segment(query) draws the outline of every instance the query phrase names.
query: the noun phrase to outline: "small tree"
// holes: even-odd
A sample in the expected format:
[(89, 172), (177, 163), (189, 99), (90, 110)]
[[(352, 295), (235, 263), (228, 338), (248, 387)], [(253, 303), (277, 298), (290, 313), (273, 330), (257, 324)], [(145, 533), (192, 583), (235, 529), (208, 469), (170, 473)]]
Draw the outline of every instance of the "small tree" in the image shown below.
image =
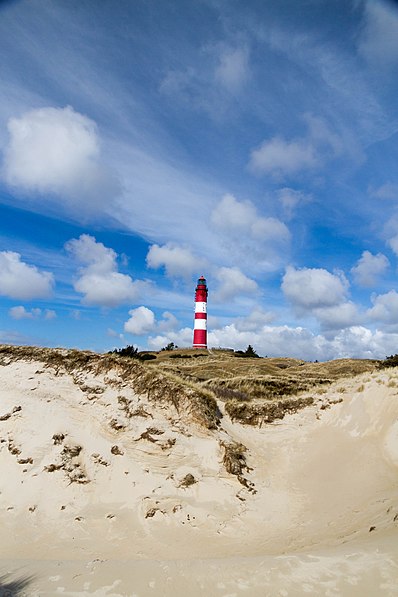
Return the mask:
[(248, 346), (244, 354), (246, 355), (244, 356), (255, 358), (259, 358), (259, 355), (256, 353), (251, 345), (248, 345)]
[(379, 366), (381, 368), (393, 367), (397, 367), (398, 365), (398, 354), (393, 354), (395, 355), (386, 356), (385, 360), (380, 361)]
[(258, 354), (256, 353), (251, 345), (248, 345), (246, 351), (238, 350), (234, 352), (235, 356), (247, 358), (260, 358)]
[(114, 350), (111, 352), (120, 356), (124, 356), (134, 358), (140, 358), (138, 352), (138, 348), (136, 348), (132, 345), (127, 345), (126, 347)]
[(171, 351), (179, 347), (173, 343), (175, 342), (170, 342), (170, 343), (165, 346), (165, 347), (160, 350), (163, 351)]

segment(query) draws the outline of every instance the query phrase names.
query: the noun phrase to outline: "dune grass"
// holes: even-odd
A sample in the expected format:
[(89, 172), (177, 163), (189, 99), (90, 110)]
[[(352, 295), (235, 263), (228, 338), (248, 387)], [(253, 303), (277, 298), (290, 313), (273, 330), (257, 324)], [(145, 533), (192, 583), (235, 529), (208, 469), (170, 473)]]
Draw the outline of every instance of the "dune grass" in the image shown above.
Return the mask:
[(35, 360), (52, 369), (56, 375), (71, 374), (80, 386), (79, 373), (89, 372), (94, 375), (105, 375), (110, 371), (116, 371), (120, 380), (131, 387), (138, 394), (144, 395), (151, 401), (160, 405), (171, 404), (180, 415), (186, 415), (199, 424), (209, 429), (217, 429), (221, 415), (216, 401), (222, 402), (228, 415), (235, 421), (250, 425), (259, 425), (279, 419), (312, 403), (313, 399), (307, 394), (312, 388), (314, 395), (322, 392), (322, 388), (337, 380), (347, 378), (367, 371), (371, 372), (381, 365), (379, 361), (360, 359), (343, 359), (322, 363), (313, 363), (291, 358), (237, 358), (233, 351), (182, 349), (158, 352), (155, 359), (143, 361), (112, 353), (102, 355), (91, 352), (71, 349), (53, 349), (23, 346), (5, 346), (0, 346), (0, 364), (5, 365), (11, 360), (23, 359), (29, 361)]

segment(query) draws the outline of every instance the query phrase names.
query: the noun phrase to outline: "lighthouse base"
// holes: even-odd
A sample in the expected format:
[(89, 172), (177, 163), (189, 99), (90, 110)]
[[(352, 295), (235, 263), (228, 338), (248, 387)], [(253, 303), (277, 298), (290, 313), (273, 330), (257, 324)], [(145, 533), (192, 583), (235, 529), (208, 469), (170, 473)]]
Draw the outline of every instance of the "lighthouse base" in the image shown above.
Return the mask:
[(207, 349), (207, 345), (205, 344), (193, 344), (193, 346), (191, 347), (196, 348), (202, 348)]

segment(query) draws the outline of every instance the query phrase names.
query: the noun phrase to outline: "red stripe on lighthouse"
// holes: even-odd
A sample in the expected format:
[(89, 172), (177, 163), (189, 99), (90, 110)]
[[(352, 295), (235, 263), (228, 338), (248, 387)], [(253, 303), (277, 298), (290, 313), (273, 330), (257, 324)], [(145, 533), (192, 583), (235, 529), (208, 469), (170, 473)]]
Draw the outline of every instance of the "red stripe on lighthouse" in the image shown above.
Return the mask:
[(198, 281), (195, 291), (195, 317), (194, 322), (193, 345), (194, 348), (207, 348), (207, 296), (208, 292), (205, 278), (201, 276)]

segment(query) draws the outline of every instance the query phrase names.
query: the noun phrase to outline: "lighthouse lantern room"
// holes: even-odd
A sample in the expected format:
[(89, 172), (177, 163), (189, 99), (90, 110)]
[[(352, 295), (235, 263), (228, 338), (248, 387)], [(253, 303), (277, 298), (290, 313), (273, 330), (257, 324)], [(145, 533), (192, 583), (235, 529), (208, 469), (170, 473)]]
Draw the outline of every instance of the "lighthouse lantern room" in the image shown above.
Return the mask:
[(208, 292), (206, 280), (202, 275), (198, 280), (195, 292), (195, 314), (194, 325), (193, 344), (193, 348), (207, 348), (207, 298)]

